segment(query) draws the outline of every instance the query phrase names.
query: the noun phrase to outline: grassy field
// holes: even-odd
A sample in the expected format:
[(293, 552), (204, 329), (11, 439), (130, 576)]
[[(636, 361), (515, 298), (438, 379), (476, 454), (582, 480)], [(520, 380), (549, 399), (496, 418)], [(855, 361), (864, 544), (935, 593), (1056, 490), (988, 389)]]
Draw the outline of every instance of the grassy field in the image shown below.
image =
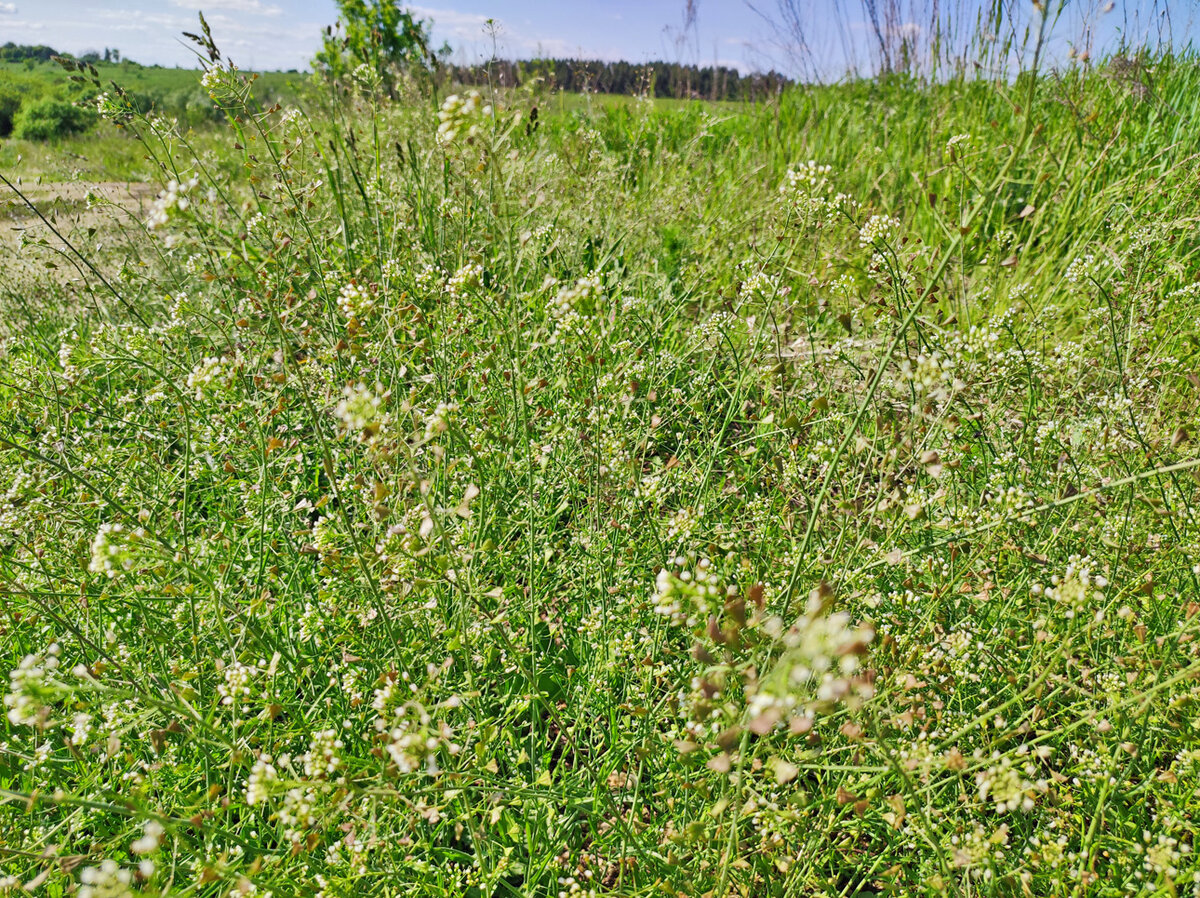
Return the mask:
[[(0, 170), (28, 179), (113, 181), (152, 180), (159, 170), (146, 159), (146, 150), (134, 136), (104, 124), (87, 128), (83, 133), (64, 133), (52, 140), (18, 138), (10, 133), (19, 109), (49, 98), (70, 100), (91, 112), (98, 90), (88, 77), (83, 83), (74, 82), (57, 62), (0, 62)], [(202, 142), (225, 120), (200, 83), (201, 70), (144, 66), (127, 61), (122, 63), (96, 63), (94, 76), (101, 89), (114, 91), (117, 84), (138, 112), (175, 122), (175, 128)], [(282, 72), (256, 73), (254, 87), (257, 99), (268, 106), (276, 102), (292, 103), (307, 87), (311, 75)]]
[(163, 192), (134, 210), (119, 197), (83, 199), (43, 222), (25, 212), (25, 264), (0, 271), (0, 644), (6, 716), (0, 721), (0, 893), (57, 895), (752, 896), (1200, 895), (1200, 654), (1200, 481), (1198, 61), (1168, 56), (1025, 75), (1011, 82), (887, 80), (791, 91), (764, 107), (571, 101), (530, 91), (483, 99), (382, 98), (368, 85), (263, 111), (237, 75), (216, 70), (207, 83), (230, 119), (222, 133), (184, 131), (110, 105), (140, 160)]

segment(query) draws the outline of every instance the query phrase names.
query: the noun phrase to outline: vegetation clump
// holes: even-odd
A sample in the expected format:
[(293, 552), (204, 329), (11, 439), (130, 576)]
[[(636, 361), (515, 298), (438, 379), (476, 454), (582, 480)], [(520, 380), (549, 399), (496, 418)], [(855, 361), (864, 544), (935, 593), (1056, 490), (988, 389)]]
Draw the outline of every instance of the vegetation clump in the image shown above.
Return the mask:
[(761, 105), (569, 99), (538, 86), (436, 95), (416, 66), (331, 72), (333, 87), (267, 105), (204, 32), (202, 88), (226, 122), (207, 138), (93, 81), (99, 111), (139, 143), (160, 188), (138, 209), (91, 195), (77, 216), (29, 211), (25, 254), (48, 267), (0, 275), (0, 891), (90, 895), (1055, 895), (1196, 894), (1200, 785), (1200, 457), (1200, 383), (1193, 321), (1200, 301), (1197, 158), (1186, 136), (1200, 109), (1200, 64), (1189, 54), (1143, 60), (1153, 92), (1084, 66), (1002, 80), (872, 81), (790, 89)]

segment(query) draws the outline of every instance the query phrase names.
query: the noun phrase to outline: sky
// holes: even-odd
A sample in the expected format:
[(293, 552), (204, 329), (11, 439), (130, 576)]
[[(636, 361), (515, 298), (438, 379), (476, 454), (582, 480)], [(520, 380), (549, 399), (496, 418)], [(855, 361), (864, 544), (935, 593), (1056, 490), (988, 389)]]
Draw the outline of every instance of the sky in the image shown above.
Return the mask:
[[(453, 0), (445, 5), (410, 5), (420, 17), (432, 21), (435, 46), (447, 40), (455, 50), (455, 61), (474, 62), (492, 55), (492, 39), (485, 31), (489, 17), (498, 24), (497, 55), (516, 58), (544, 55), (644, 61), (685, 57), (748, 68), (753, 65), (745, 45), (754, 43), (761, 24), (742, 0), (708, 0), (702, 5), (694, 37), (684, 49), (675, 40), (682, 23), (681, 0), (557, 0)], [(74, 54), (116, 46), (125, 56), (145, 64), (194, 66), (195, 58), (179, 35), (197, 28), (196, 10), (203, 10), (222, 52), (246, 69), (304, 68), (319, 46), (321, 29), (337, 20), (334, 0), (79, 0), (0, 0), (0, 43), (44, 44)]]
[[(488, 32), (488, 18), (495, 20), (495, 53), (504, 58), (527, 58), (537, 55), (646, 62), (661, 59), (706, 65), (715, 62), (747, 71), (775, 67), (787, 70), (789, 62), (766, 21), (750, 5), (770, 14), (780, 0), (697, 0), (698, 15), (693, 29), (683, 30), (684, 0), (426, 0), (427, 5), (410, 6), (420, 17), (432, 21), (435, 47), (446, 41), (455, 49), (453, 60), (468, 63), (490, 58), (494, 39)], [(319, 45), (321, 29), (337, 19), (335, 0), (0, 0), (0, 42), (43, 44), (74, 54), (115, 46), (125, 56), (145, 64), (195, 66), (196, 60), (180, 33), (197, 27), (196, 10), (203, 9), (222, 52), (244, 69), (304, 69)], [(810, 49), (829, 72), (844, 69), (849, 56), (866, 57), (872, 36), (861, 18), (861, 0), (794, 0), (808, 24)], [(1155, 0), (1126, 0), (1117, 4), (1098, 0), (1074, 0), (1055, 37), (1058, 56), (1083, 39), (1088, 26), (1105, 42), (1122, 29), (1144, 33), (1150, 26)], [(964, 22), (973, 19), (973, 8), (984, 0), (943, 0), (943, 9), (956, 2)], [(904, 12), (916, 19), (932, 0), (898, 0)], [(1191, 14), (1200, 0), (1179, 0), (1171, 5), (1188, 10), (1189, 18), (1175, 27), (1181, 34), (1192, 28)], [(834, 19), (842, 23), (836, 33), (827, 24)], [(915, 22), (905, 21), (900, 28), (920, 28)]]

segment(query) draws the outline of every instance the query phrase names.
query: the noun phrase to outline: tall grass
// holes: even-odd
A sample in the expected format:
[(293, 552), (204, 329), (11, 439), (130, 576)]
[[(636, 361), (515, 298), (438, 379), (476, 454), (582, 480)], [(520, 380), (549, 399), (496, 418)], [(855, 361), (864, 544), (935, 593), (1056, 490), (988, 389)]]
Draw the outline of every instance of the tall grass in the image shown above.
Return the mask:
[(928, 78), (969, 77), (981, 72), (1004, 78), (1036, 67), (1040, 57), (1062, 64), (1142, 51), (1158, 54), (1190, 46), (1195, 36), (1198, 6), (1190, 0), (1129, 0), (1119, 3), (1102, 0), (822, 0), (761, 0), (747, 4), (764, 27), (765, 39), (759, 50), (764, 57), (810, 80), (824, 81), (899, 74)]
[(798, 90), (754, 109), (642, 103), (562, 110), (538, 92), (389, 102), (366, 80), (285, 109), (262, 109), (238, 72), (214, 65), (205, 82), (230, 121), (225, 145), (208, 148), (110, 97), (103, 111), (139, 137), (164, 189), (150, 215), (60, 231), (26, 252), (60, 267), (3, 290), (8, 332), (0, 349), (0, 654), (10, 673), (0, 740), (0, 883), (13, 894), (552, 895), (1179, 894), (1196, 890), (1197, 485), (1197, 163), (1193, 144), (1200, 71), (1191, 56), (1164, 56), (1012, 80), (876, 81)]

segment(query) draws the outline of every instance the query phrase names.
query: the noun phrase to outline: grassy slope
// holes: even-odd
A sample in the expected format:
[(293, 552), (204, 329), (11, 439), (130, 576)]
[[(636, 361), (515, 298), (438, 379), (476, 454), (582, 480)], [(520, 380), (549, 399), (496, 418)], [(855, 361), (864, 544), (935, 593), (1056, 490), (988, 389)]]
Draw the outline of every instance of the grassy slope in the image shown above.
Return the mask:
[[(0, 139), (0, 172), (28, 180), (71, 181), (149, 181), (156, 176), (156, 168), (147, 162), (145, 149), (134, 139), (103, 122), (89, 132), (50, 142)], [(211, 104), (199, 84), (199, 70), (145, 66), (132, 63), (112, 64), (95, 65), (102, 85), (118, 84), (147, 108), (153, 108), (165, 117), (179, 119), (184, 130), (193, 130), (192, 139), (202, 142), (211, 139), (215, 124), (210, 113)], [(22, 63), (0, 63), (0, 87), (8, 80), (20, 85), (28, 98), (45, 95), (81, 96), (85, 88), (74, 86), (58, 63), (50, 62), (28, 66)], [(306, 75), (282, 72), (267, 72), (258, 74), (254, 89), (261, 98), (291, 103), (304, 88)]]
[[(1152, 72), (1069, 74), (1013, 84), (859, 84), (790, 94), (763, 109), (647, 108), (633, 102), (562, 111), (527, 129), (529, 98), (511, 101), (494, 127), (438, 147), (428, 103), (345, 105), (286, 123), (273, 116), (193, 158), (183, 138), (149, 142), (164, 166), (201, 183), (157, 233), (125, 223), (119, 248), (82, 249), (115, 269), (110, 284), (9, 285), (3, 293), (22, 329), (0, 351), (0, 568), (12, 721), (0, 724), (0, 859), (20, 882), (43, 874), (58, 888), (105, 860), (132, 872), (147, 820), (163, 828), (141, 891), (450, 895), (561, 894), (1113, 894), (1191, 889), (1197, 785), (1195, 461), (1196, 159), (1189, 139), (1200, 93), (1195, 62), (1165, 59)], [(832, 169), (780, 194), (786, 170), (812, 158)]]

